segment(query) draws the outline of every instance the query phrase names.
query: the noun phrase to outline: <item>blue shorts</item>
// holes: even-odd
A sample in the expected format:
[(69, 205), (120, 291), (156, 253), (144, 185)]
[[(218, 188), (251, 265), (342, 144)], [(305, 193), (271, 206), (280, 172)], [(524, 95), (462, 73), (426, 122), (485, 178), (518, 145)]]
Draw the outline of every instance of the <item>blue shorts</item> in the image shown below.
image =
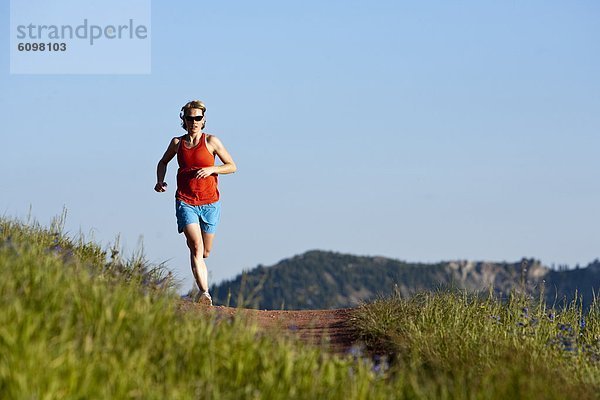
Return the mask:
[(201, 231), (207, 233), (215, 233), (221, 216), (221, 204), (219, 201), (210, 204), (195, 206), (190, 205), (180, 200), (176, 200), (176, 213), (178, 228), (178, 232), (182, 233), (185, 227), (189, 224), (195, 223), (200, 225)]

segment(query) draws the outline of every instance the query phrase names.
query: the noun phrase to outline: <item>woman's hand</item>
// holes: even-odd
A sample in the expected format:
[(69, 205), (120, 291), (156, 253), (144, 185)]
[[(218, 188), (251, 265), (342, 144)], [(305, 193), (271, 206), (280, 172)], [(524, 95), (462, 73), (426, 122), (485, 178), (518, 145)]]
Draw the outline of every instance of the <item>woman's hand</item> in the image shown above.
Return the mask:
[(165, 182), (160, 182), (155, 185), (154, 190), (157, 192), (164, 192), (166, 191), (167, 183)]
[(197, 170), (194, 177), (198, 179), (205, 178), (206, 178), (216, 173), (216, 167), (212, 166), (213, 167), (208, 167), (202, 168)]

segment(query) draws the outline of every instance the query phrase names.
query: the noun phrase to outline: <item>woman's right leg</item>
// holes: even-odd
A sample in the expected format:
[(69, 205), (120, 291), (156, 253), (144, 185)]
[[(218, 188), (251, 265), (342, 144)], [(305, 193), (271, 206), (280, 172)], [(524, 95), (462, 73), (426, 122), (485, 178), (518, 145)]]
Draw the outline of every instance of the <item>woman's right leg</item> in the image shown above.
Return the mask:
[(186, 237), (187, 243), (190, 253), (191, 268), (198, 286), (201, 292), (208, 292), (208, 274), (206, 264), (203, 257), (204, 253), (204, 249), (203, 240), (199, 224), (195, 223), (185, 225), (183, 232)]

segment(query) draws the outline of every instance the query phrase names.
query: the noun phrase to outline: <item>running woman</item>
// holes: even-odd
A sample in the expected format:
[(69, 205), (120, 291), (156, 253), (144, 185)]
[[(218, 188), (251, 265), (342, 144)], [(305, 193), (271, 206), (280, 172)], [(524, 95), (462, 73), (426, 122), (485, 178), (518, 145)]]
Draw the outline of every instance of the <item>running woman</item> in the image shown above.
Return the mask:
[[(216, 136), (204, 133), (206, 108), (203, 102), (196, 100), (189, 102), (182, 107), (180, 115), (182, 128), (188, 132), (182, 136), (173, 138), (157, 166), (157, 182), (153, 190), (164, 193), (168, 185), (164, 181), (168, 164), (176, 155), (178, 163), (176, 199), (176, 214), (179, 233), (184, 233), (190, 253), (191, 267), (195, 280), (201, 292), (200, 302), (207, 305), (212, 305), (212, 299), (209, 293), (207, 266), (204, 260), (210, 254), (217, 226), (220, 220), (221, 207), (218, 185), (218, 175), (234, 173), (237, 169), (235, 162), (223, 144)], [(215, 155), (221, 160), (222, 165), (215, 165)]]

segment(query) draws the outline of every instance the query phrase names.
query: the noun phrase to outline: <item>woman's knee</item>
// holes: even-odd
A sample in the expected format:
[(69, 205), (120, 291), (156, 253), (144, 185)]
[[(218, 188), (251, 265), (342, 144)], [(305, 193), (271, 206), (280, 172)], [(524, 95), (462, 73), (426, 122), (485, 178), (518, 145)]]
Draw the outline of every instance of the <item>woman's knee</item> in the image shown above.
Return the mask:
[(208, 258), (210, 254), (210, 249), (206, 249), (206, 247), (203, 252), (203, 258)]
[(191, 253), (196, 254), (198, 254), (200, 251), (202, 247), (200, 241), (188, 240), (187, 243), (188, 248), (189, 248)]

